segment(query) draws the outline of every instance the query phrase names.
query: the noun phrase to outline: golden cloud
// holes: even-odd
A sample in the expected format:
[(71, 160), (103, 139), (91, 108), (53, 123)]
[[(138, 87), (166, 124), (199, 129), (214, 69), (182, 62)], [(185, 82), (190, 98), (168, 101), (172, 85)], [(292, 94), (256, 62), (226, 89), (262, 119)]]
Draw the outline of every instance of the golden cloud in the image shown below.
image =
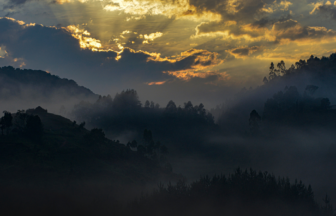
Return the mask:
[(93, 51), (100, 51), (100, 50), (102, 47), (101, 41), (94, 38), (90, 37), (89, 38), (90, 34), (87, 30), (82, 29), (81, 30), (77, 24), (77, 26), (73, 25), (71, 25), (62, 28), (64, 29), (70, 33), (71, 33), (71, 35), (79, 41), (79, 44), (82, 49), (89, 49)]
[(4, 46), (0, 46), (0, 58), (5, 58), (8, 54), (6, 50), (6, 47)]
[(317, 10), (320, 8), (319, 7), (324, 5), (323, 2), (318, 2), (316, 3), (312, 3), (310, 4), (314, 7), (313, 10), (309, 13), (312, 14)]
[(164, 0), (166, 1), (158, 0), (109, 0), (108, 4), (104, 6), (104, 9), (108, 11), (122, 11), (128, 14), (137, 16), (152, 15), (164, 15), (170, 18), (172, 17), (181, 18), (185, 18), (195, 20), (200, 20), (200, 19), (213, 21), (217, 20), (221, 20), (221, 15), (210, 11), (206, 11), (198, 12), (197, 8), (190, 4), (189, 0)]
[[(229, 76), (225, 73), (211, 72), (203, 72), (202, 70), (208, 69), (221, 64), (224, 60), (218, 58), (218, 53), (205, 50), (195, 49), (191, 49), (187, 51), (179, 53), (180, 55), (169, 57), (161, 57), (161, 53), (152, 53), (140, 50), (136, 51), (130, 48), (124, 48), (123, 51), (119, 52), (116, 59), (121, 59), (123, 52), (127, 50), (126, 52), (143, 54), (147, 55), (147, 63), (152, 61), (157, 62), (166, 62), (171, 64), (179, 68), (179, 69), (168, 71), (163, 72), (184, 80), (189, 80), (194, 77), (207, 78), (207, 77), (216, 75), (218, 80), (224, 79), (228, 79)], [(161, 85), (168, 81), (162, 81), (158, 82), (154, 82), (146, 83), (148, 85)]]
[(164, 72), (170, 75), (172, 75), (179, 79), (181, 79), (187, 81), (191, 80), (193, 78), (199, 78), (206, 79), (212, 77), (216, 78), (212, 80), (206, 83), (206, 84), (217, 85), (218, 83), (218, 81), (223, 81), (228, 80), (231, 78), (230, 75), (225, 72), (220, 73), (218, 72), (211, 72), (213, 71), (207, 72), (203, 72), (185, 71), (167, 71), (169, 72)]
[(138, 38), (145, 39), (143, 42), (144, 45), (145, 43), (147, 44), (150, 42), (148, 41), (153, 41), (158, 38), (162, 37), (163, 33), (159, 32), (155, 32), (157, 33), (152, 33), (148, 35), (146, 34), (142, 35), (141, 33)]
[(150, 86), (153, 85), (162, 85), (166, 83), (168, 81), (161, 81), (157, 82), (153, 82), (145, 83)]
[(286, 10), (286, 11), (290, 8), (288, 7), (294, 3), (291, 3), (291, 2), (284, 0), (286, 1), (282, 1), (281, 0), (280, 5), (284, 7), (283, 8), (282, 10)]
[[(31, 23), (27, 24), (23, 21), (14, 19), (15, 18), (7, 17), (0, 17), (0, 19), (5, 19), (10, 20), (17, 23), (22, 26), (25, 27), (33, 26), (37, 25), (35, 23)], [(40, 24), (40, 26), (44, 26), (42, 25)]]
[(215, 22), (211, 23), (204, 22), (198, 25), (195, 30), (196, 33), (190, 38), (209, 37), (222, 37), (223, 40), (231, 39), (238, 40), (243, 39), (248, 42), (260, 41), (263, 40), (269, 41), (273, 41), (276, 39), (269, 34), (270, 30), (266, 27), (259, 27), (252, 24), (239, 25), (234, 21), (230, 21), (223, 23), (219, 22)]
[(72, 1), (68, 0), (55, 0), (54, 2), (58, 4), (70, 3)]
[(190, 50), (183, 52), (173, 60), (169, 61), (173, 63), (185, 64), (184, 69), (180, 69), (175, 71), (166, 71), (165, 73), (169, 74), (181, 79), (188, 80), (193, 77), (199, 77), (206, 76), (207, 72), (198, 72), (221, 64), (222, 64), (224, 60), (220, 59), (218, 59), (218, 53), (205, 50), (194, 49), (190, 49)]
[(54, 0), (51, 2), (58, 4), (62, 4), (74, 2), (79, 1), (77, 2), (85, 3), (89, 1), (90, 0)]

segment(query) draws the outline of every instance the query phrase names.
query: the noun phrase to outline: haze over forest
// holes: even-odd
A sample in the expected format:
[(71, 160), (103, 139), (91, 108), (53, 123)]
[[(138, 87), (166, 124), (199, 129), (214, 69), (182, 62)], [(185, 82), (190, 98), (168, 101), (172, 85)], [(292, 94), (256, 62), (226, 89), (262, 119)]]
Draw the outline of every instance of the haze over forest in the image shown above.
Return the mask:
[(336, 134), (336, 79), (335, 20), (336, 2), (326, 1), (234, 0), (212, 1), (180, 0), (176, 1), (164, 0), (52, 0), (6, 0), (0, 2), (0, 208), (1, 215), (189, 215), (335, 215), (336, 197)]

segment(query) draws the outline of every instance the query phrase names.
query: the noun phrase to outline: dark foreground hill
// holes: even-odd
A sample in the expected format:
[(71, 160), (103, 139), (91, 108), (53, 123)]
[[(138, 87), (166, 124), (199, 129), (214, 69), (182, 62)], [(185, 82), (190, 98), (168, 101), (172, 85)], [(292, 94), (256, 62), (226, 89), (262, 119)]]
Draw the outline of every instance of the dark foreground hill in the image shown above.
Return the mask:
[[(182, 180), (174, 184), (169, 183), (165, 186), (159, 183), (157, 190), (149, 195), (138, 196), (145, 189), (144, 185), (156, 184), (161, 180), (165, 181), (170, 180), (175, 181), (182, 178), (174, 174), (163, 157), (158, 157), (161, 153), (153, 146), (149, 145), (136, 148), (136, 141), (124, 145), (106, 138), (102, 130), (96, 128), (89, 131), (84, 128), (84, 123), (78, 124), (60, 116), (49, 113), (40, 107), (37, 108), (12, 114), (6, 111), (0, 121), (2, 133), (0, 141), (0, 215), (125, 215), (160, 215), (164, 216), (177, 215), (262, 215), (332, 215), (333, 211), (327, 196), (324, 207), (320, 207), (314, 200), (312, 188), (296, 181), (292, 183), (286, 178), (278, 178), (268, 173), (258, 173), (252, 170), (243, 172), (239, 168), (233, 175), (223, 176), (205, 177), (188, 185)], [(151, 133), (145, 129), (145, 137), (152, 144)], [(134, 202), (134, 197), (138, 197)]]
[[(79, 125), (63, 117), (49, 113), (39, 106), (38, 108), (25, 111), (19, 111), (15, 114), (5, 113), (1, 123), (1, 127), (3, 134), (0, 138), (0, 173), (2, 181), (15, 179), (15, 181), (33, 179), (39, 180), (82, 178), (88, 178), (100, 176), (104, 176), (112, 181), (133, 182), (148, 182), (158, 178), (161, 175), (171, 175), (171, 169), (164, 169), (164, 162), (147, 157), (144, 153), (140, 153), (123, 144), (118, 141), (112, 141), (106, 138), (104, 132), (100, 129), (93, 129), (89, 131), (84, 128), (85, 122)], [(6, 119), (11, 120), (12, 124), (6, 124)]]
[(181, 177), (173, 173), (167, 162), (162, 159), (151, 157), (143, 152), (135, 151), (131, 146), (107, 139), (103, 131), (96, 128), (89, 131), (84, 128), (85, 123), (78, 124), (63, 117), (49, 113), (44, 109), (40, 107), (24, 111), (19, 111), (14, 114), (6, 112), (0, 121), (1, 134), (0, 142), (0, 215), (7, 215), (95, 215), (99, 212), (101, 216), (105, 210), (110, 212), (124, 200), (127, 200), (159, 181), (174, 180)]

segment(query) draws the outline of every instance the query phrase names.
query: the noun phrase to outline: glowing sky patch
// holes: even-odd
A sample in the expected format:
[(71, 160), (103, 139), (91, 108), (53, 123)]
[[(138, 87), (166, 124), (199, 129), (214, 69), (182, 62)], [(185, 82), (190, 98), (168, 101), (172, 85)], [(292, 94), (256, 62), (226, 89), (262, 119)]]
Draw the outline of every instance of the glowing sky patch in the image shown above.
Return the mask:
[(162, 85), (166, 83), (166, 81), (158, 81), (160, 82), (155, 82), (145, 83), (150, 86), (153, 85)]
[(0, 49), (0, 58), (5, 58), (8, 54), (5, 47), (3, 46), (1, 46)]
[(90, 49), (93, 51), (97, 51), (102, 48), (102, 44), (101, 44), (100, 40), (94, 39), (96, 38), (89, 37), (90, 35), (91, 34), (87, 31), (79, 28), (73, 25), (70, 25), (63, 29), (65, 29), (71, 33), (74, 38), (78, 39), (79, 43), (81, 48), (86, 49)]

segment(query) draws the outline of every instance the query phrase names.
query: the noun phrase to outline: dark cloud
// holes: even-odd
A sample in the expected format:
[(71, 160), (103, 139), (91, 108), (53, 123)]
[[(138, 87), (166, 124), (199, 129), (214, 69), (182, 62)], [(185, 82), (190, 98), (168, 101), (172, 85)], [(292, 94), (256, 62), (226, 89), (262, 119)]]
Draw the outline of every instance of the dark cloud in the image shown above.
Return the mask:
[(289, 14), (285, 15), (280, 16), (280, 18), (276, 19), (272, 18), (272, 19), (268, 17), (264, 17), (258, 20), (251, 23), (251, 26), (257, 28), (266, 28), (274, 24), (274, 23), (279, 21), (282, 22), (286, 21), (291, 19), (293, 17)]
[(9, 0), (7, 4), (2, 8), (5, 9), (12, 9), (18, 6), (21, 6), (28, 2), (36, 1), (34, 0)]
[(242, 47), (233, 49), (229, 51), (230, 53), (231, 54), (235, 56), (237, 58), (243, 58), (248, 56), (257, 51), (261, 49), (262, 48), (257, 46), (254, 46), (250, 47)]
[(319, 39), (332, 38), (336, 36), (336, 32), (332, 30), (330, 30), (324, 27), (316, 27), (304, 26), (300, 25), (297, 21), (290, 19), (282, 22), (277, 22), (273, 25), (273, 29), (276, 35), (278, 41), (279, 40), (284, 39), (288, 39), (292, 41), (296, 41), (304, 39)]
[(246, 56), (249, 55), (250, 49), (248, 48), (238, 48), (233, 50), (232, 49), (232, 53), (237, 54), (242, 56)]
[[(265, 13), (262, 9), (268, 4), (273, 3), (273, 1), (252, 0), (242, 1), (238, 1), (234, 3), (230, 3), (230, 1), (207, 1), (193, 0), (189, 3), (195, 6), (201, 11), (210, 11), (221, 15), (222, 19), (218, 22), (214, 22), (204, 23), (200, 29), (199, 27), (199, 33), (213, 32), (222, 30), (227, 29), (227, 21), (233, 21), (240, 25), (241, 24), (248, 24), (252, 22), (257, 17), (263, 16)], [(255, 22), (255, 25), (262, 26), (268, 23), (268, 18), (261, 18), (260, 20)]]
[(26, 25), (18, 22), (13, 19), (2, 18), (0, 21), (0, 45), (5, 46), (8, 53), (8, 57), (2, 60), (2, 65), (12, 65), (19, 61), (24, 63), (24, 68), (40, 69), (47, 70), (54, 74), (76, 80), (79, 83), (90, 88), (94, 86), (93, 90), (100, 92), (106, 92), (112, 86), (122, 88), (130, 88), (135, 83), (143, 83), (160, 81), (175, 78), (163, 71), (175, 71), (204, 68), (215, 65), (222, 61), (217, 58), (217, 54), (203, 50), (190, 50), (185, 52), (175, 60), (163, 59), (153, 54), (141, 51), (135, 51), (126, 47), (120, 55), (121, 57), (118, 61), (114, 59), (119, 55), (113, 51), (96, 52), (86, 49), (81, 49), (79, 45), (79, 41), (73, 37), (68, 30), (51, 27), (46, 27), (39, 25)]
[(276, 31), (281, 31), (289, 29), (300, 25), (299, 24), (297, 21), (291, 19), (289, 20), (276, 22), (273, 26), (273, 29)]
[(283, 15), (277, 20), (281, 22), (286, 21), (293, 18), (292, 17), (290, 14), (285, 14), (287, 15)]
[[(262, 28), (260, 23), (256, 23), (255, 25), (251, 24), (248, 24), (244, 26), (237, 23), (233, 21), (234, 22), (216, 22), (202, 23), (196, 27), (196, 36), (198, 36), (206, 34), (212, 34), (216, 35), (217, 33), (224, 32), (228, 32), (228, 34), (235, 37), (239, 37), (243, 35), (247, 35), (252, 38), (255, 38), (260, 36), (263, 35), (263, 32), (258, 30), (260, 29), (258, 28)], [(246, 29), (247, 25), (250, 29)]]
[[(244, 37), (246, 40), (246, 36), (251, 39), (265, 36), (269, 38), (274, 36), (276, 37), (275, 43), (282, 39), (288, 39), (292, 40), (326, 38), (334, 37), (336, 33), (332, 30), (330, 30), (323, 27), (317, 27), (303, 26), (295, 20), (293, 20), (291, 15), (287, 12), (278, 8), (278, 13), (268, 14), (265, 12), (269, 5), (276, 5), (277, 8), (281, 6), (280, 2), (252, 0), (244, 1), (237, 1), (233, 4), (230, 4), (228, 0), (221, 3), (217, 2), (211, 3), (207, 1), (202, 2), (194, 0), (196, 1), (191, 1), (191, 4), (198, 5), (199, 10), (211, 11), (220, 14), (222, 18), (220, 21), (203, 22), (196, 27), (196, 36), (205, 35), (211, 35), (215, 36), (219, 33), (227, 33), (235, 38)], [(332, 5), (322, 5), (317, 8), (317, 11), (329, 14), (334, 19), (336, 19), (336, 8)], [(272, 30), (273, 32), (271, 37), (265, 31), (268, 30)], [(218, 9), (212, 6), (218, 4)], [(271, 17), (265, 17), (266, 14)]]
[(327, 15), (330, 16), (331, 19), (336, 20), (336, 7), (332, 5), (322, 5), (318, 7), (317, 10), (319, 12), (323, 14), (323, 15)]
[(262, 28), (269, 26), (269, 25), (272, 21), (267, 18), (263, 18), (261, 19), (256, 21), (251, 24), (253, 27)]
[(190, 4), (196, 7), (199, 12), (210, 11), (221, 15), (223, 21), (232, 20), (240, 22), (249, 22), (254, 19), (257, 15), (261, 15), (265, 13), (261, 10), (266, 5), (274, 2), (271, 0), (252, 0), (238, 1), (234, 2), (226, 0), (222, 1), (223, 0), (190, 0)]

